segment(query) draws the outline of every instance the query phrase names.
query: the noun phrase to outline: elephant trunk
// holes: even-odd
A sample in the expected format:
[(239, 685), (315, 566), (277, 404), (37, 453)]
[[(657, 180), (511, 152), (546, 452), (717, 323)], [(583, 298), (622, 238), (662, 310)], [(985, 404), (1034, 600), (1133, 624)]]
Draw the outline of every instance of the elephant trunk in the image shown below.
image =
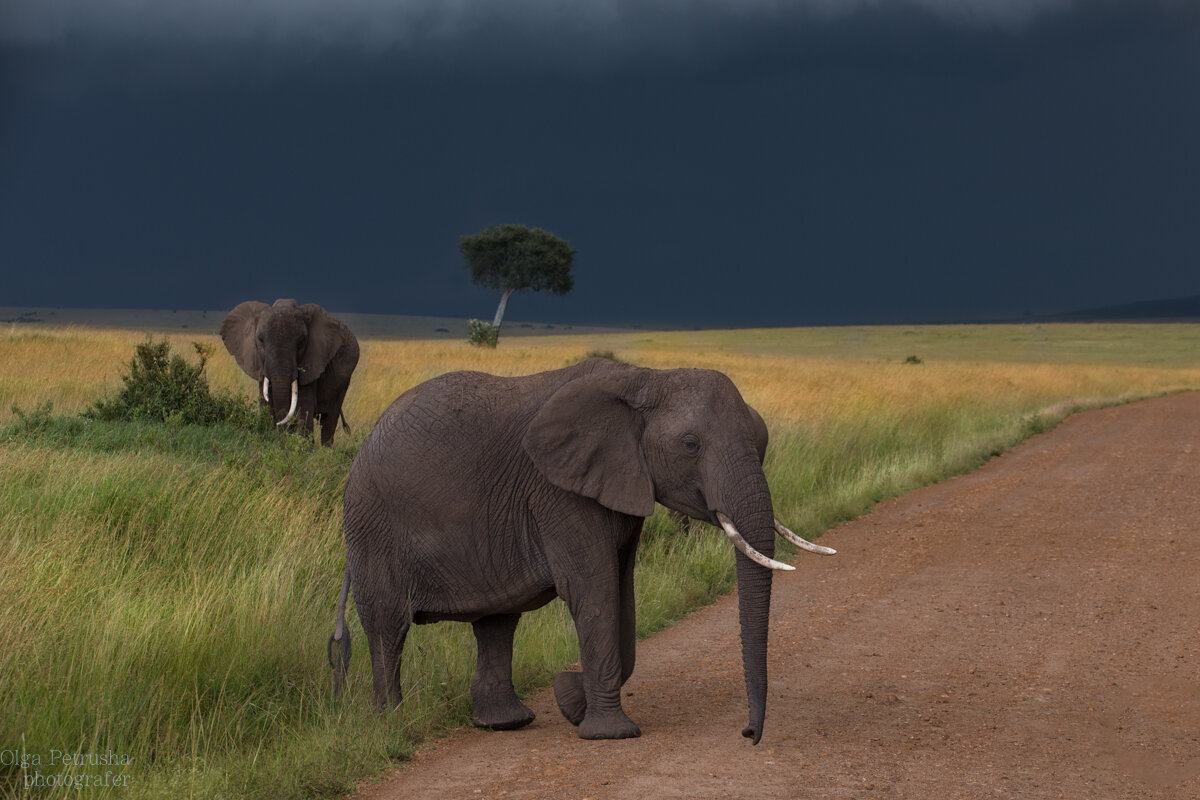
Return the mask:
[[(773, 569), (756, 562), (740, 548), (736, 557), (741, 645), (749, 711), (749, 724), (741, 733), (756, 745), (762, 736), (765, 713), (767, 685), (767, 644)], [(726, 516), (751, 549), (770, 559), (774, 553), (775, 534), (773, 509), (766, 480), (756, 460), (754, 466), (722, 516)]]
[[(298, 383), (295, 367), (285, 367), (281, 369), (269, 369), (263, 380), (263, 392), (264, 398), (270, 406), (272, 414), (278, 425), (284, 425), (291, 420), (295, 413), (298, 403)], [(290, 391), (284, 388), (290, 386)]]

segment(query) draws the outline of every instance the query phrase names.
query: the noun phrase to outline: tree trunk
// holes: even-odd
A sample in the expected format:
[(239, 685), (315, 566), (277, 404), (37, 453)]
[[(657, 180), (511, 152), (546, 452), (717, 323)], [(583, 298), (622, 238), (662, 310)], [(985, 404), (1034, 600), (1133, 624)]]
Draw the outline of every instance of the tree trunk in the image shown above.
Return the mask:
[(505, 289), (502, 294), (492, 325), (495, 330), (497, 335), (502, 323), (502, 321), (510, 295), (516, 290), (512, 289)]

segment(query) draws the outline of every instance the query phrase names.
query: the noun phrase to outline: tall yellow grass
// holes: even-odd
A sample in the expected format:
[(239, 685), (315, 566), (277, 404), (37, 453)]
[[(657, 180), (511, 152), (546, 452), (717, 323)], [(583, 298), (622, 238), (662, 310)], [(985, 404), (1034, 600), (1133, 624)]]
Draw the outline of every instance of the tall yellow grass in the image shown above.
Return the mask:
[[(903, 415), (932, 405), (1006, 407), (1073, 402), (1110, 402), (1200, 386), (1200, 326), (1196, 325), (1072, 325), (954, 326), (786, 329), (553, 336), (503, 340), (498, 350), (477, 349), (459, 341), (369, 340), (362, 342), (362, 356), (347, 397), (346, 413), (356, 430), (367, 431), (401, 391), (444, 372), (465, 369), (513, 376), (562, 367), (593, 351), (607, 351), (640, 365), (660, 368), (695, 367), (718, 369), (730, 375), (748, 401), (771, 420), (812, 426), (867, 414)], [(143, 332), (50, 327), (35, 331), (14, 327), (0, 338), (0, 424), (9, 418), (14, 404), (26, 410), (51, 401), (57, 413), (75, 413), (120, 385), (120, 376)], [(206, 370), (212, 384), (254, 396), (254, 383), (241, 372), (215, 335), (170, 335), (175, 348), (191, 357), (193, 340), (215, 348)], [(922, 364), (903, 363), (908, 354), (922, 358)]]

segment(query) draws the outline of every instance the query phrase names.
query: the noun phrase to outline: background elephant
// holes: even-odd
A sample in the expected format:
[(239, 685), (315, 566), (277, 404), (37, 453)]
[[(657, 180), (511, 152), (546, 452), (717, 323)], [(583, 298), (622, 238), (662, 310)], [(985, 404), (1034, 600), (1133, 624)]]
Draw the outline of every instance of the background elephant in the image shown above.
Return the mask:
[(633, 567), (642, 525), (656, 502), (723, 528), (736, 545), (742, 651), (751, 719), (742, 734), (758, 743), (765, 715), (767, 631), (773, 568), (792, 569), (772, 560), (777, 523), (761, 463), (768, 429), (725, 374), (707, 370), (652, 370), (593, 359), (564, 369), (511, 379), (464, 371), (441, 376), (403, 393), (382, 416), (353, 463), (343, 499), (347, 568), (330, 648), (337, 690), (350, 654), (343, 615), (350, 584), (371, 653), (375, 701), (381, 708), (401, 703), (400, 658), (409, 625), (452, 619), (473, 623), (479, 655), (471, 687), (474, 723), (490, 728), (516, 728), (531, 722), (534, 714), (516, 698), (511, 679), (512, 637), (521, 614), (562, 596), (571, 612), (579, 638), (582, 672), (562, 672), (554, 680), (558, 705), (583, 738), (625, 738), (641, 733), (621, 708), (620, 689), (634, 669), (636, 636)]
[(359, 357), (358, 341), (347, 326), (315, 304), (299, 305), (292, 299), (279, 299), (271, 306), (255, 301), (242, 302), (227, 315), (219, 331), (223, 342), (240, 367), (258, 383), (263, 402), (269, 405), (277, 424), (283, 425), (295, 419), (302, 433), (308, 437), (312, 434), (315, 416), (321, 423), (321, 444), (331, 446), (339, 417), (350, 432), (341, 409), (348, 386)]

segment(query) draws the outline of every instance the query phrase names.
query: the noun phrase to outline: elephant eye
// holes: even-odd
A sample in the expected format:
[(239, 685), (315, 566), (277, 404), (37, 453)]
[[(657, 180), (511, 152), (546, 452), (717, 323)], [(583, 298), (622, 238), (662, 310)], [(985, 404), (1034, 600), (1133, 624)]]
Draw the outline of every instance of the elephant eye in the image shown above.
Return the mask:
[(698, 437), (692, 434), (685, 434), (681, 439), (681, 443), (685, 451), (691, 454), (695, 454), (699, 452), (701, 448), (701, 443)]

